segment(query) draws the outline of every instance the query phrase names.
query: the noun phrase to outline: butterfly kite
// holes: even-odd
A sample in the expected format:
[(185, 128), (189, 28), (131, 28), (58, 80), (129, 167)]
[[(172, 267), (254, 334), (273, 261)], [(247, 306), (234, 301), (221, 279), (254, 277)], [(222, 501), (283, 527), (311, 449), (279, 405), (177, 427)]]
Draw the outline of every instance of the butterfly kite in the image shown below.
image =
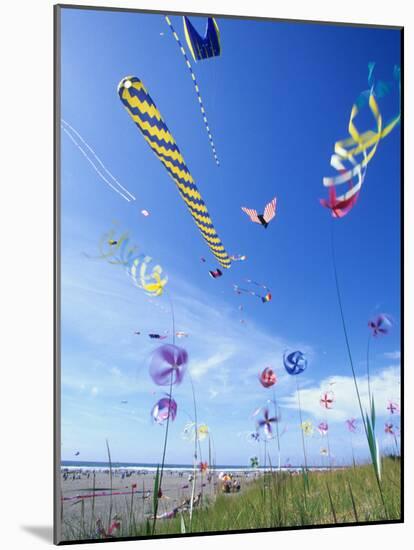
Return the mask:
[(267, 205), (266, 204), (263, 214), (258, 214), (256, 210), (250, 208), (244, 207), (240, 209), (247, 214), (252, 222), (260, 224), (266, 229), (271, 220), (275, 217), (276, 213), (276, 204), (277, 200), (275, 196)]

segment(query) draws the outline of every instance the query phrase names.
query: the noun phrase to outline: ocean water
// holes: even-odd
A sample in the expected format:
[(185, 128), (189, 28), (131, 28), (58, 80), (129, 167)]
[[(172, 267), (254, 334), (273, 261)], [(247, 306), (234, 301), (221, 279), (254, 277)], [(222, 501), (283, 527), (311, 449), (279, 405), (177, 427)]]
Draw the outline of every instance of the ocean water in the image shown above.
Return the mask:
[[(90, 470), (101, 471), (109, 469), (109, 462), (87, 461), (63, 460), (61, 463), (61, 470)], [(112, 462), (112, 470), (146, 471), (149, 472), (155, 472), (160, 464), (154, 463), (115, 462)], [(254, 469), (245, 465), (215, 465), (214, 471), (237, 472), (252, 472), (265, 469), (261, 466)], [(192, 464), (165, 464), (163, 469), (174, 471), (192, 471), (194, 467)], [(281, 467), (282, 471), (301, 470), (301, 467)], [(309, 470), (323, 470), (328, 469), (323, 467), (310, 467)], [(265, 470), (271, 470), (267, 466)]]

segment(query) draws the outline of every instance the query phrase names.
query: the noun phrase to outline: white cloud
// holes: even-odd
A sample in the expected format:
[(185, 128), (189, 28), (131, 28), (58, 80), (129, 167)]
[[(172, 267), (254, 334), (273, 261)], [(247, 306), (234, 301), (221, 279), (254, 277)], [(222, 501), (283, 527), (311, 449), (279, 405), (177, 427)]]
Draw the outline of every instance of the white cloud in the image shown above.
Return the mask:
[[(338, 422), (343, 421), (353, 416), (359, 416), (359, 409), (354, 382), (352, 376), (337, 376), (321, 380), (317, 386), (308, 387), (300, 390), (300, 398), (302, 410), (306, 414), (310, 414), (317, 418), (327, 417), (328, 421)], [(392, 365), (371, 376), (371, 387), (374, 397), (378, 416), (387, 416), (386, 407), (388, 400), (398, 398), (400, 379), (400, 367)], [(323, 392), (332, 388), (336, 396), (333, 408), (327, 411), (320, 404), (320, 398)], [(365, 377), (358, 377), (357, 381), (362, 403), (364, 409), (368, 410), (368, 394), (367, 381)], [(282, 400), (283, 405), (296, 410), (298, 401), (297, 391)], [(335, 385), (330, 387), (329, 383), (335, 380)]]
[(401, 352), (398, 350), (391, 352), (386, 352), (385, 351), (384, 356), (386, 359), (395, 360), (400, 360), (401, 358)]

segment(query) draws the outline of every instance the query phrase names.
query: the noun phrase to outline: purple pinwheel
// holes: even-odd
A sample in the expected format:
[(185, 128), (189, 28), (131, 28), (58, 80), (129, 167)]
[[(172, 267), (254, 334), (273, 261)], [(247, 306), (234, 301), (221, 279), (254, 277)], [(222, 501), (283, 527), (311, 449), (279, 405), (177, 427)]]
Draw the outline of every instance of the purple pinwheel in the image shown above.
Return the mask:
[(353, 418), (346, 420), (346, 425), (348, 429), (351, 433), (355, 433), (357, 430), (357, 419)]
[(186, 368), (188, 360), (188, 355), (186, 350), (177, 346), (169, 344), (166, 344), (156, 349), (152, 356), (149, 371), (150, 376), (157, 385), (164, 386), (180, 384), (183, 378)]
[(377, 337), (375, 336), (383, 335), (387, 334), (392, 325), (392, 322), (389, 316), (384, 314), (380, 314), (377, 318), (368, 322), (368, 326), (372, 331), (372, 336)]
[(283, 357), (283, 360), (286, 371), (291, 375), (297, 375), (301, 373), (306, 369), (307, 365), (307, 360), (305, 357), (304, 353), (298, 350), (290, 353), (286, 352)]
[(328, 426), (327, 422), (320, 422), (318, 426), (318, 430), (320, 434), (320, 435), (325, 436), (328, 432)]
[(170, 395), (166, 394), (166, 397), (161, 398), (154, 406), (151, 411), (151, 416), (156, 423), (161, 424), (169, 418), (173, 421), (175, 420), (177, 413), (177, 405), (176, 400), (172, 399)]
[(263, 428), (263, 430), (267, 438), (271, 438), (273, 434), (272, 429), (272, 423), (278, 422), (279, 420), (278, 416), (272, 417), (269, 416), (269, 410), (266, 406), (263, 410), (263, 419), (258, 420), (257, 423), (257, 427), (258, 429)]
[(387, 407), (387, 409), (390, 413), (392, 415), (396, 413), (398, 414), (400, 411), (399, 405), (396, 403), (392, 401), (389, 401)]

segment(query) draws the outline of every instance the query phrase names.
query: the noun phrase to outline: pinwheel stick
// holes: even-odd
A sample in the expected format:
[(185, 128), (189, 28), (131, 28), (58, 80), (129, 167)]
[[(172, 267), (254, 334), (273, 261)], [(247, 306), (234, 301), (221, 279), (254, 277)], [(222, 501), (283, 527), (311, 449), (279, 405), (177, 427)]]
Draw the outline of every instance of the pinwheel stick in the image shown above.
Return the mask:
[(370, 348), (371, 334), (368, 335), (367, 350), (366, 362), (367, 372), (367, 377), (368, 389), (369, 401), (370, 411), (372, 408), (372, 398), (370, 380), (370, 365), (369, 360)]
[(303, 450), (304, 458), (304, 465), (306, 471), (307, 469), (307, 463), (306, 450), (304, 434), (302, 427), (303, 422), (300, 397), (300, 392), (298, 378), (297, 376), (295, 377), (296, 381), (296, 385), (298, 401), (298, 406), (300, 422), (301, 432)]
[[(163, 474), (168, 438), (170, 418), (170, 408), (169, 406), (168, 411), (165, 434), (164, 440), (162, 457), (160, 473), (158, 489), (158, 494), (162, 494), (162, 484)], [(173, 303), (168, 293), (171, 312), (172, 326), (172, 331), (173, 345), (175, 345), (175, 319)], [(158, 507), (158, 495), (154, 495), (155, 500), (154, 515), (153, 523), (152, 528), (152, 534), (154, 535), (156, 526)], [(170, 383), (169, 388), (169, 394), (170, 404), (172, 399), (173, 377), (173, 371), (171, 371)]]
[(193, 381), (191, 375), (189, 374), (190, 381), (192, 390), (193, 403), (194, 411), (194, 426), (195, 432), (194, 451), (193, 474), (192, 487), (190, 509), (189, 513), (190, 515), (190, 533), (192, 528), (192, 522), (193, 506), (195, 491), (197, 471), (197, 455), (198, 433), (197, 408)]
[(278, 407), (276, 399), (276, 393), (274, 387), (273, 389), (273, 398), (275, 411), (276, 425), (277, 446), (278, 448), (278, 467), (279, 473), (281, 470), (281, 452), (280, 441), (279, 428), (278, 423), (279, 425)]

